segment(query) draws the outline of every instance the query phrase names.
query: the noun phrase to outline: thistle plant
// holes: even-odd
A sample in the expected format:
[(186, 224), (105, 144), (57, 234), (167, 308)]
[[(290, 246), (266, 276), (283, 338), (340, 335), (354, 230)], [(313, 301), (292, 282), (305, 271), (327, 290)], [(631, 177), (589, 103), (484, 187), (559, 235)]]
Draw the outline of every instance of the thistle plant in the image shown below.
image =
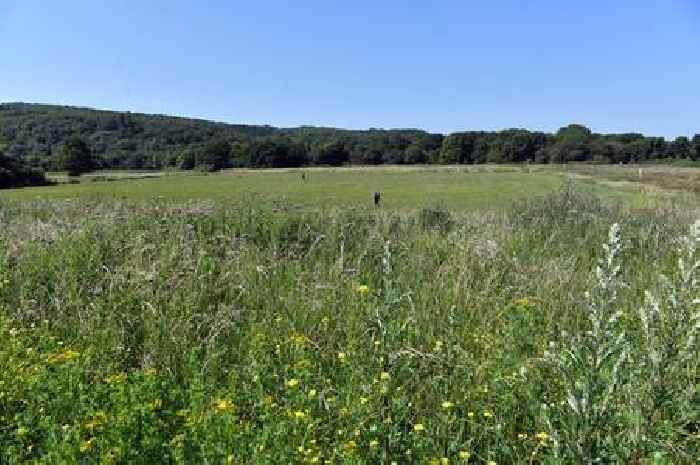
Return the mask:
[(629, 347), (620, 319), (622, 313), (617, 307), (618, 293), (620, 285), (618, 257), (621, 249), (618, 224), (613, 224), (609, 231), (608, 242), (603, 245), (604, 255), (595, 270), (596, 281), (591, 291), (586, 294), (586, 328), (569, 335), (564, 335), (562, 344), (550, 343), (550, 348), (545, 353), (545, 361), (559, 373), (566, 393), (566, 400), (561, 407), (557, 405), (552, 406), (558, 413), (545, 408), (547, 421), (552, 429), (553, 453), (570, 463), (585, 464), (601, 463), (606, 453), (605, 443), (612, 438), (617, 413), (615, 403), (621, 383), (621, 368), (628, 359)]

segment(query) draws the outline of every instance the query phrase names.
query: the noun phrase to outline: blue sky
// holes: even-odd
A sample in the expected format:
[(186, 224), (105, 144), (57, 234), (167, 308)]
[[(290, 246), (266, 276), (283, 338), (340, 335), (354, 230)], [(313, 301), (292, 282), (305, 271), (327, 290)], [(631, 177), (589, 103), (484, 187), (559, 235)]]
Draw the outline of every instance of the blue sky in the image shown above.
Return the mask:
[(582, 123), (600, 132), (636, 131), (668, 137), (700, 133), (700, 0), (596, 0), (578, 1), (546, 0), (434, 1), (236, 1), (0, 0), (0, 101), (29, 101), (200, 117), (230, 122), (283, 126), (320, 125), (353, 128), (382, 127), (415, 127), (441, 132), (474, 129), (490, 130), (514, 127), (551, 131), (571, 122)]

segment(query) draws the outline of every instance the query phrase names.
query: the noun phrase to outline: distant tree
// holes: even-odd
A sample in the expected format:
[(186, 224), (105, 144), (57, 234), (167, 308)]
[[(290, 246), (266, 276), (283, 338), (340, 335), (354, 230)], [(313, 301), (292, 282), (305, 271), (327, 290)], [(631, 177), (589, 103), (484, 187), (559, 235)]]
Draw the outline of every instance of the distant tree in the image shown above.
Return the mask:
[(197, 154), (196, 161), (196, 165), (199, 167), (209, 171), (219, 170), (225, 168), (230, 167), (230, 163), (231, 145), (225, 140), (215, 140), (206, 144), (201, 151)]
[(693, 137), (692, 142), (692, 149), (690, 153), (691, 154), (690, 156), (692, 160), (700, 160), (700, 134), (697, 134)]
[(339, 140), (335, 140), (324, 144), (315, 149), (313, 158), (316, 163), (322, 165), (331, 165), (336, 166), (341, 165), (349, 160), (349, 154), (346, 150), (343, 142)]
[[(474, 162), (474, 152), (476, 142), (480, 136), (477, 132), (463, 132), (449, 135), (442, 140), (439, 157), (440, 162), (446, 164), (468, 164)], [(488, 148), (486, 148), (486, 151), (483, 155), (485, 159)]]
[(188, 147), (180, 152), (177, 158), (176, 164), (179, 169), (184, 170), (190, 170), (194, 169), (196, 161), (195, 153), (192, 148)]
[(590, 149), (591, 161), (598, 163), (615, 163), (620, 160), (623, 146), (619, 143), (611, 140), (600, 138), (591, 142)]
[(306, 161), (306, 151), (302, 144), (295, 143), (286, 137), (282, 137), (272, 136), (273, 137), (264, 138), (252, 144), (249, 151), (250, 163), (253, 166), (266, 167), (298, 167), (304, 165)]
[(67, 172), (68, 176), (79, 176), (84, 173), (92, 171), (97, 168), (97, 164), (88, 145), (78, 136), (73, 136), (65, 142), (59, 151), (58, 158), (58, 164), (59, 168)]
[(246, 142), (236, 142), (231, 145), (231, 150), (230, 155), (231, 163), (233, 167), (244, 167), (250, 165), (250, 159), (251, 147), (250, 143)]
[(668, 152), (667, 150), (668, 157), (678, 159), (684, 159), (691, 158), (692, 146), (689, 138), (684, 136), (680, 136), (668, 145)]
[(426, 152), (422, 148), (416, 144), (411, 144), (404, 152), (403, 162), (407, 164), (422, 164), (428, 162), (428, 156)]
[(572, 125), (560, 128), (554, 137), (554, 143), (548, 147), (549, 156), (549, 160), (554, 163), (565, 163), (571, 161), (584, 161), (591, 158), (591, 150), (590, 145), (593, 139), (591, 131), (587, 127), (577, 124), (570, 124)]
[(391, 148), (384, 153), (383, 158), (383, 163), (390, 164), (404, 164), (404, 153), (400, 149), (396, 148)]
[(30, 168), (23, 163), (16, 159), (5, 156), (0, 150), (0, 189), (5, 188), (20, 187), (47, 184), (43, 172)]

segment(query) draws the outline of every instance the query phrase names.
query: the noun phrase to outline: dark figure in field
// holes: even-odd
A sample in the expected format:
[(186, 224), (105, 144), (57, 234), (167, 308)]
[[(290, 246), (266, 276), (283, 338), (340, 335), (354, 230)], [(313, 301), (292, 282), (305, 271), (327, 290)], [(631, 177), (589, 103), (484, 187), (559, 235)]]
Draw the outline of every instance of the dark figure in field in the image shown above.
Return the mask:
[(306, 181), (306, 173), (302, 172), (301, 177), (302, 181)]
[(381, 193), (379, 192), (375, 192), (373, 196), (374, 202), (375, 207), (379, 206), (381, 198)]

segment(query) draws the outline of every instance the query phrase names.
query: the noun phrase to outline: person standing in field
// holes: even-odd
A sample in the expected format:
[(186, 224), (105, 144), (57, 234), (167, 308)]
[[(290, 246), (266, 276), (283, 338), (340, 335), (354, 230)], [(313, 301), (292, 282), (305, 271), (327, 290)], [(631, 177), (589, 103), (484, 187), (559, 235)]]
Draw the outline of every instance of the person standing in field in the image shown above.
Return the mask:
[(375, 207), (378, 207), (380, 203), (381, 199), (381, 193), (379, 192), (374, 192), (373, 198)]

